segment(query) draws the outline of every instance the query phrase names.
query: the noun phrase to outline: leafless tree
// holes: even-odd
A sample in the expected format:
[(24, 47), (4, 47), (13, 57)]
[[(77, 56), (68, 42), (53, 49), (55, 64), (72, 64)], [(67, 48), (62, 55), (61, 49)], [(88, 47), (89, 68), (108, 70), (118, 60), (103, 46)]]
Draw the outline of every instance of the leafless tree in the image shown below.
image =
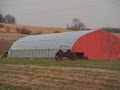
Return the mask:
[(76, 30), (84, 30), (86, 27), (83, 22), (81, 22), (78, 18), (74, 18), (72, 22), (72, 24), (70, 28), (68, 24), (67, 25), (67, 29)]
[(3, 16), (1, 12), (0, 14), (0, 23), (4, 22), (3, 21)]
[(15, 24), (16, 22), (16, 18), (13, 16), (9, 14), (8, 14), (4, 16), (3, 22), (6, 23)]

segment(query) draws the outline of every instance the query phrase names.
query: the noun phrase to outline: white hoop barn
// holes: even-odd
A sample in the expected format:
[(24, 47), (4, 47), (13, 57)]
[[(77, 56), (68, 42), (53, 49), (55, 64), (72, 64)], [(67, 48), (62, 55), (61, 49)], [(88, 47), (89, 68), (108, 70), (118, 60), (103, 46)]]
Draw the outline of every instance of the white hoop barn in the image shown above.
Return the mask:
[[(75, 52), (79, 52), (81, 51), (86, 53), (88, 57), (88, 58), (93, 59), (108, 59), (112, 58), (113, 59), (117, 59), (119, 58), (120, 50), (120, 39), (113, 35), (101, 30), (86, 30), (84, 31), (69, 32), (59, 33), (50, 34), (34, 35), (28, 36), (20, 39), (15, 42), (14, 42), (9, 51), (8, 54), (9, 57), (27, 58), (54, 58), (55, 54), (60, 48), (60, 46), (69, 46), (71, 50)], [(63, 49), (67, 49), (69, 48), (65, 48)], [(114, 44), (111, 43), (115, 42), (114, 43)]]

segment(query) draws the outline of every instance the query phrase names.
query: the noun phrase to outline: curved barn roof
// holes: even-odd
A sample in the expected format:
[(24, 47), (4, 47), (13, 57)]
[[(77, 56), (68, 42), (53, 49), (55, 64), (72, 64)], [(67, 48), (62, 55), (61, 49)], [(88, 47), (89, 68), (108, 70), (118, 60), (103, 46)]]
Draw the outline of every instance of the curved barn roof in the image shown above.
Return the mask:
[(15, 42), (14, 43), (11, 47), (10, 50), (19, 50), (34, 49), (57, 49), (61, 48), (59, 47), (63, 45), (66, 46), (70, 46), (70, 49), (76, 41), (76, 40), (82, 36), (91, 32), (96, 31), (94, 30), (86, 30), (84, 31), (69, 32), (59, 33), (49, 34), (37, 35), (33, 35), (25, 37), (20, 39)]

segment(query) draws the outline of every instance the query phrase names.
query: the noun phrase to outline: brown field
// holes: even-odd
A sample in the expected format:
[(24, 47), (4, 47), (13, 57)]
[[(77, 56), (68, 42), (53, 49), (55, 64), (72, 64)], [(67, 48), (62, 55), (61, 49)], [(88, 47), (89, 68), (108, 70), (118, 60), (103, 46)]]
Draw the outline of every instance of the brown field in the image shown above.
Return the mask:
[(8, 51), (11, 46), (15, 40), (0, 40), (0, 54), (3, 54)]
[[(81, 68), (67, 68), (49, 67), (31, 66), (18, 65), (0, 64), (0, 84), (2, 87), (2, 89), (0, 90), (11, 90), (15, 89), (20, 90), (119, 90), (120, 88), (120, 73), (116, 71), (106, 70), (99, 69)], [(13, 87), (12, 88), (12, 89), (9, 88)]]
[(68, 32), (73, 30), (68, 30), (64, 28), (60, 28), (46, 27), (39, 27), (31, 26), (23, 25), (9, 24), (3, 24), (4, 26), (4, 28), (1, 28), (0, 31), (2, 32), (6, 32), (6, 28), (10, 28), (10, 32), (15, 33), (16, 33), (16, 28), (25, 28), (33, 32), (32, 33), (32, 34), (36, 34), (41, 33), (45, 34), (48, 33), (53, 33), (57, 31), (60, 32)]
[(28, 35), (14, 33), (0, 33), (0, 40), (16, 40), (23, 37), (27, 36)]

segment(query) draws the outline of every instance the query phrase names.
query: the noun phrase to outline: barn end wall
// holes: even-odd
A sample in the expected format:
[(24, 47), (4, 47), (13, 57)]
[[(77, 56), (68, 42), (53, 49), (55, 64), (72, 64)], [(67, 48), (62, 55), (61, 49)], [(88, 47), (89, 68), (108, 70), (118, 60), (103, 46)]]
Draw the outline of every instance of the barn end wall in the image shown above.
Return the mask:
[(115, 60), (120, 58), (120, 39), (117, 37), (107, 32), (101, 30), (97, 30), (97, 31), (92, 32), (85, 35), (79, 38), (75, 43), (72, 48), (73, 51), (76, 52), (85, 52), (85, 53), (88, 57), (90, 59), (97, 59), (95, 60), (102, 59), (115, 59)]

